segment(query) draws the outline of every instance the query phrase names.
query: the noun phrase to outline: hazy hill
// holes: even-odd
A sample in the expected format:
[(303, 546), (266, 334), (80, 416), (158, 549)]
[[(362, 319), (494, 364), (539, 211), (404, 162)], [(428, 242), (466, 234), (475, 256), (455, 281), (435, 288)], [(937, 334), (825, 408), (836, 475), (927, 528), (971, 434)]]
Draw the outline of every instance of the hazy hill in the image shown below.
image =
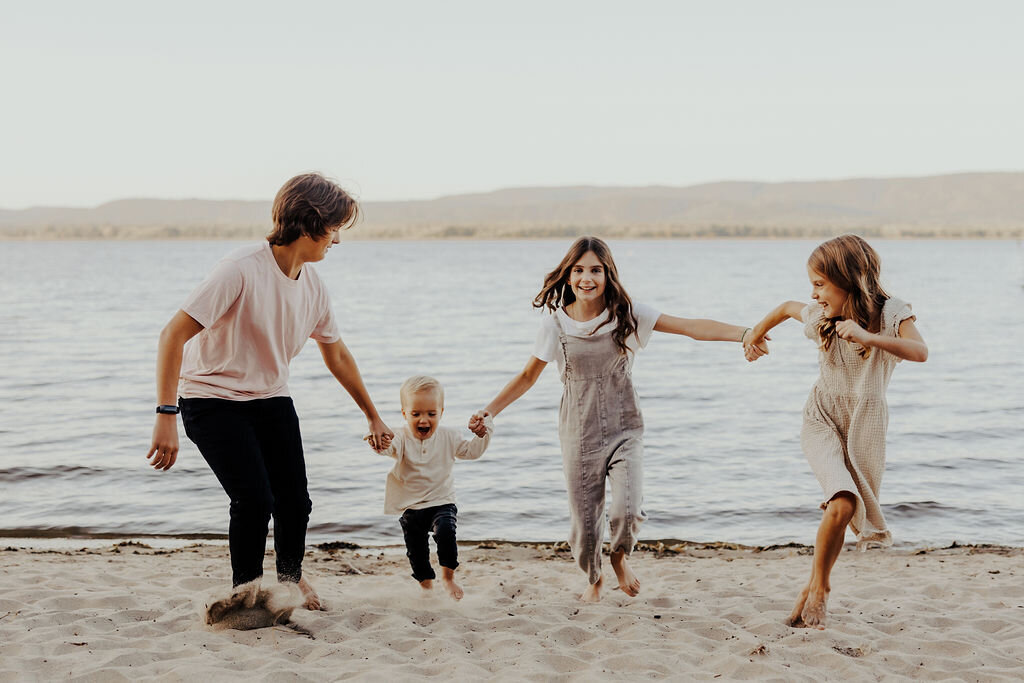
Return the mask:
[[(880, 236), (959, 236), (1022, 237), (1024, 229), (1024, 173), (975, 173), (914, 178), (771, 183), (724, 182), (682, 187), (592, 187), (517, 188), (419, 201), (364, 202), (364, 219), (351, 238), (525, 237), (568, 236), (593, 231), (610, 237), (705, 236), (821, 236), (849, 230)], [(15, 238), (108, 238), (253, 237), (264, 234), (270, 225), (270, 201), (158, 200), (129, 198), (92, 208), (40, 207), (17, 211), (0, 210), (0, 236)]]

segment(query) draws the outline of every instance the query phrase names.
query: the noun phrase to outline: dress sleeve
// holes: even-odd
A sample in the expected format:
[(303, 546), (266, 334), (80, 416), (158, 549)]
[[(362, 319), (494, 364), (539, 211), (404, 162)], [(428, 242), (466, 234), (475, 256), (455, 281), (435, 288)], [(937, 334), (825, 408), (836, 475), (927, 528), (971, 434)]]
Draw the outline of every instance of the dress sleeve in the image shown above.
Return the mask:
[(210, 327), (227, 312), (240, 296), (243, 288), (244, 278), (236, 260), (224, 260), (217, 264), (206, 278), (188, 297), (181, 309), (205, 328)]
[(559, 349), (558, 332), (552, 315), (545, 315), (538, 330), (533, 351), (533, 355), (540, 360), (549, 363), (556, 359)]
[(484, 424), (486, 429), (486, 433), (484, 437), (475, 437), (470, 440), (461, 440), (456, 448), (455, 457), (459, 459), (470, 460), (474, 460), (480, 458), (489, 444), (494, 428), (492, 417), (488, 416), (484, 418)]
[[(899, 337), (899, 326), (905, 320), (909, 319), (916, 320), (916, 318), (909, 303), (895, 298), (889, 298), (883, 307), (883, 321), (885, 325), (885, 334), (890, 336)], [(903, 359), (893, 353), (892, 356), (897, 363), (902, 362)]]
[(892, 336), (898, 336), (900, 324), (905, 320), (909, 319), (916, 320), (916, 317), (912, 310), (911, 304), (895, 298), (891, 298), (887, 301), (883, 311), (884, 317), (887, 318), (886, 323), (887, 332)]

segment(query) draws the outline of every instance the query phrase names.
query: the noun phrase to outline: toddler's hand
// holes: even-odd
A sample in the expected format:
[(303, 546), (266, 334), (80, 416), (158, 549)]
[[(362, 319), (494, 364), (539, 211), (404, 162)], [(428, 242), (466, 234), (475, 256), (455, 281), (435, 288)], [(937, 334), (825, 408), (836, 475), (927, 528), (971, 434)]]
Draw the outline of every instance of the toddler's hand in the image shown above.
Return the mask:
[(374, 448), (374, 437), (373, 433), (368, 433), (363, 438), (371, 449), (378, 453), (388, 449), (392, 441), (392, 435), (387, 433), (380, 436), (381, 449)]
[(481, 438), (485, 436), (487, 431), (484, 418), (490, 414), (486, 411), (477, 411), (470, 419), (468, 425), (468, 429), (476, 436)]

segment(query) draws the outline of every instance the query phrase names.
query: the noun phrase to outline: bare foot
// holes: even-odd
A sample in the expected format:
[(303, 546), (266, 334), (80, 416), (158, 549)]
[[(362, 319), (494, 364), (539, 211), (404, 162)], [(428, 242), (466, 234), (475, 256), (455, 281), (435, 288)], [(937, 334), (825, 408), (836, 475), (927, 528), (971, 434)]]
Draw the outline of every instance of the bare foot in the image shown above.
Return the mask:
[(786, 620), (786, 624), (792, 627), (799, 628), (806, 627), (801, 618), (805, 603), (809, 592), (810, 584), (807, 584), (803, 589), (799, 595), (793, 610), (790, 615)]
[(618, 588), (628, 595), (632, 597), (636, 596), (639, 592), (640, 588), (640, 582), (629, 566), (625, 552), (621, 550), (611, 553), (611, 564), (618, 580)]
[(321, 600), (319, 596), (304, 576), (298, 583), (298, 586), (301, 591), (305, 601), (303, 606), (308, 610), (315, 611), (326, 611), (326, 606)]
[(453, 578), (449, 578), (445, 577), (442, 581), (447, 592), (451, 598), (457, 601), (462, 599), (464, 595), (463, 589), (455, 582)]
[(451, 598), (457, 601), (462, 599), (464, 595), (463, 589), (454, 581), (454, 570), (447, 567), (442, 567), (442, 581), (447, 592)]
[(600, 601), (600, 595), (603, 582), (603, 577), (600, 577), (597, 582), (593, 584), (589, 584), (587, 589), (580, 595), (580, 600), (591, 603), (595, 603)]
[(809, 590), (807, 594), (807, 599), (800, 617), (803, 623), (808, 627), (823, 629), (825, 628), (827, 608), (827, 602), (829, 595), (829, 591), (825, 590)]
[(425, 590), (432, 590), (433, 586), (433, 579), (427, 579), (419, 582), (421, 587)]

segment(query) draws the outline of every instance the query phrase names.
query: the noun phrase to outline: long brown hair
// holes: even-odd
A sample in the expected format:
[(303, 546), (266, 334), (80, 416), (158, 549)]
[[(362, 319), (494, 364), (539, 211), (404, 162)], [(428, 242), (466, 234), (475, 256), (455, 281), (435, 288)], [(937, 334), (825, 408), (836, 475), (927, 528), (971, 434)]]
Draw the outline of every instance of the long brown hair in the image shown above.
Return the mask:
[(358, 203), (335, 182), (318, 173), (305, 173), (292, 178), (283, 185), (275, 198), (272, 209), (273, 229), (267, 238), (271, 245), (288, 245), (304, 235), (317, 240), (340, 228), (348, 228), (355, 224), (360, 214)]
[(606, 283), (604, 293), (605, 306), (612, 314), (594, 332), (610, 322), (613, 317), (616, 322), (616, 327), (611, 333), (614, 341), (622, 353), (626, 354), (629, 350), (627, 343), (628, 338), (636, 332), (637, 320), (633, 312), (631, 300), (622, 285), (609, 247), (602, 239), (590, 236), (582, 236), (575, 241), (557, 267), (546, 275), (542, 289), (534, 299), (533, 306), (537, 308), (547, 307), (553, 314), (560, 307), (565, 307), (577, 300), (569, 284), (569, 279), (572, 268), (587, 252), (593, 252), (604, 267)]
[[(830, 282), (845, 291), (848, 296), (837, 318), (824, 318), (817, 326), (822, 349), (827, 351), (836, 337), (835, 326), (838, 319), (848, 319), (856, 322), (868, 331), (878, 333), (881, 328), (881, 310), (889, 296), (880, 283), (880, 259), (876, 251), (862, 238), (856, 235), (848, 234), (828, 240), (817, 247), (809, 257), (807, 264), (810, 269), (823, 276)], [(870, 355), (870, 348), (862, 347), (857, 351), (864, 359)]]

